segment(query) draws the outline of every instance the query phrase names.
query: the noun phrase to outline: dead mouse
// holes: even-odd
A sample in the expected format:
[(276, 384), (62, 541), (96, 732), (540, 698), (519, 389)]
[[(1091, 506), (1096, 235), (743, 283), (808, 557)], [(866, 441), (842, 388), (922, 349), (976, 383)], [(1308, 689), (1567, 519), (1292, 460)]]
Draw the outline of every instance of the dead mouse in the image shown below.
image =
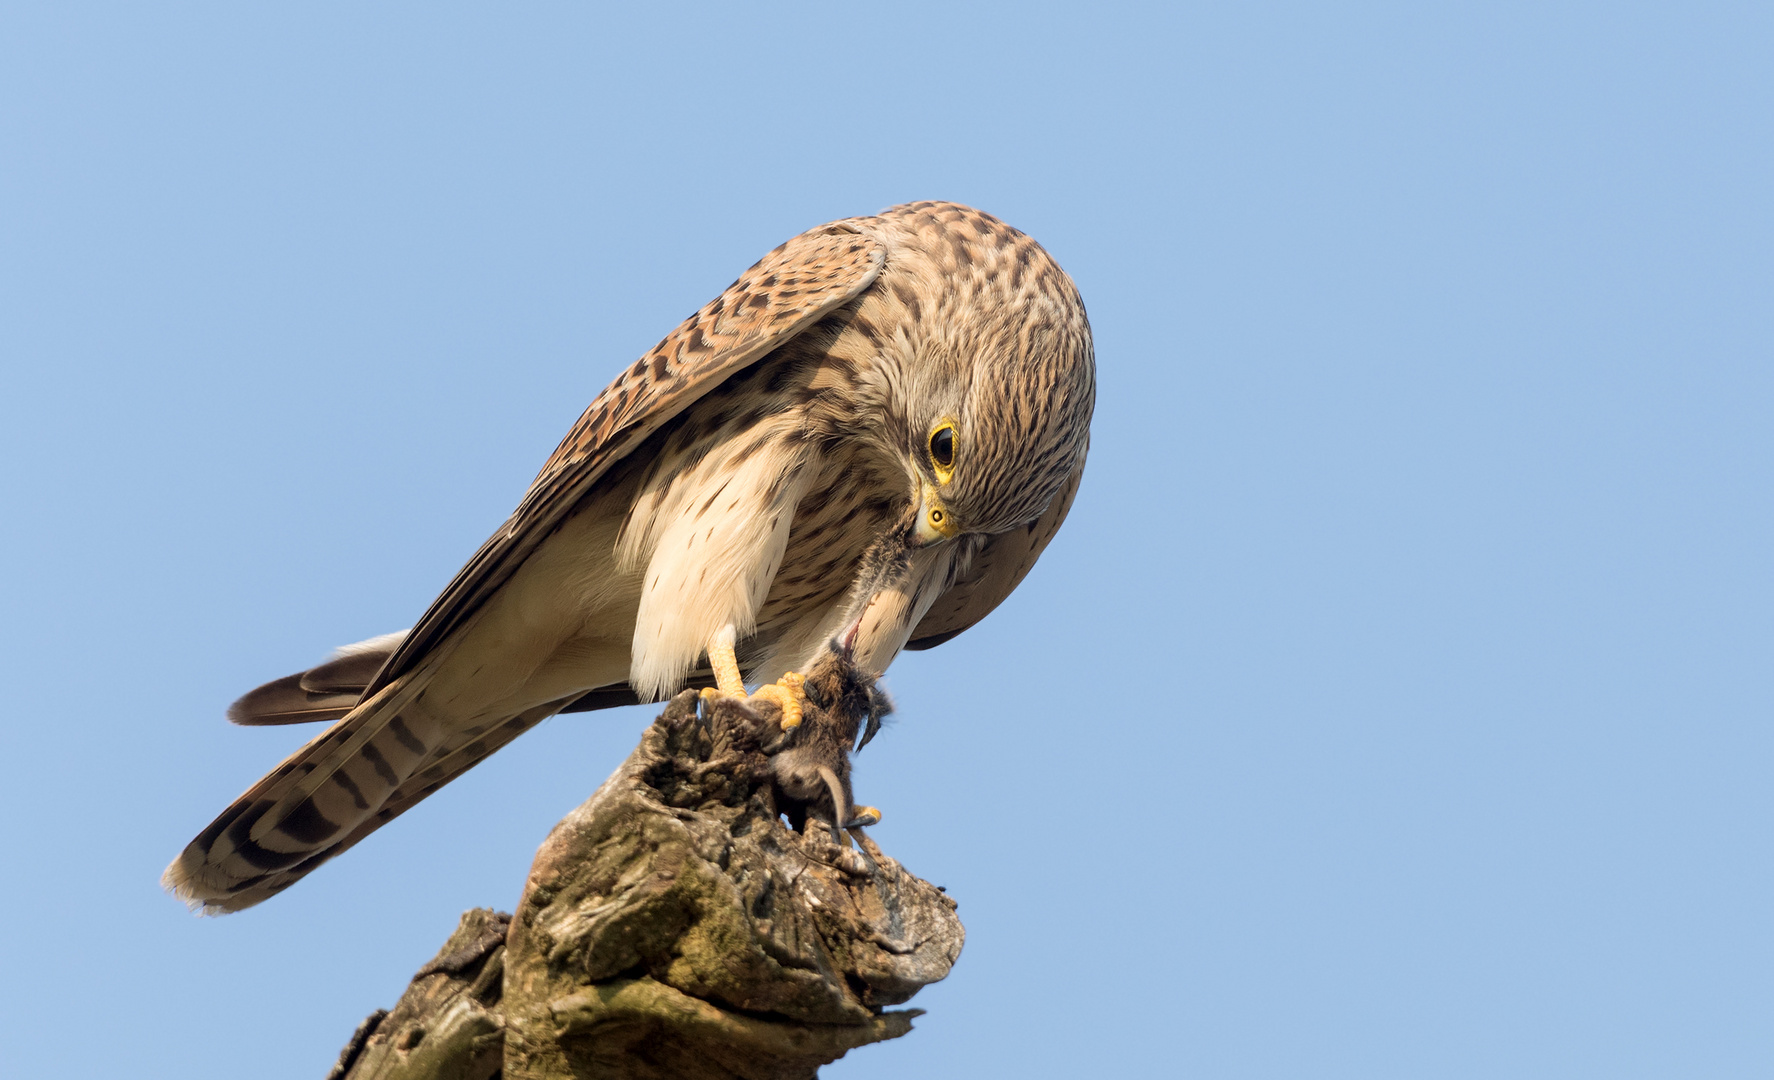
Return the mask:
[(892, 710), (885, 693), (837, 647), (814, 665), (803, 686), (808, 704), (799, 727), (781, 733), (762, 748), (770, 756), (772, 777), (789, 804), (785, 809), (791, 823), (804, 832), (807, 810), (817, 810), (830, 822), (834, 840), (842, 841), (838, 830), (874, 825), (882, 818), (877, 808), (854, 805), (849, 754), (862, 732), (864, 744), (878, 730), (881, 719)]

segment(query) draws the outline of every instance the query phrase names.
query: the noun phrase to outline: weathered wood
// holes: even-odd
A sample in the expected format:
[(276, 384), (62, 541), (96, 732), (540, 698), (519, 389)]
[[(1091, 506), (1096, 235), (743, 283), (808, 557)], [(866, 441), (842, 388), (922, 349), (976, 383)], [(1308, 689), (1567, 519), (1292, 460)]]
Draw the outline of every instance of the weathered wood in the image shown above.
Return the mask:
[[(673, 1078), (692, 1080), (804, 1080), (852, 1048), (905, 1034), (920, 1010), (888, 1011), (949, 972), (963, 945), (953, 900), (900, 867), (857, 829), (849, 833), (863, 849), (838, 844), (827, 824), (787, 797), (771, 773), (775, 713), (722, 700), (700, 711), (695, 691), (686, 691), (648, 728), (635, 752), (596, 793), (555, 827), (536, 857), (515, 917), (473, 910), (389, 1015), (365, 1022), (335, 1069), (334, 1080)], [(799, 832), (782, 821), (785, 814), (806, 824)], [(826, 721), (814, 705), (808, 723)]]
[(393, 1011), (379, 1010), (358, 1027), (327, 1080), (488, 1080), (501, 1072), (504, 1022), (498, 1008), (503, 990), (505, 939), (511, 916), (476, 908), (464, 914), (455, 933), (446, 942), (436, 958), (419, 970)]

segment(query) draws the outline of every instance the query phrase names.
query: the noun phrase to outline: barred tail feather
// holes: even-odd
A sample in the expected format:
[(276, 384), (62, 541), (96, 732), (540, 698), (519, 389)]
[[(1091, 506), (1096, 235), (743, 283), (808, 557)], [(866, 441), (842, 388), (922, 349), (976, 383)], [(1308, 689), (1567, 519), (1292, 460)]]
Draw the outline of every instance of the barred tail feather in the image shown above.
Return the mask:
[(162, 875), (163, 885), (193, 908), (212, 916), (248, 908), (283, 890), (568, 703), (566, 698), (503, 720), (454, 730), (427, 715), (420, 697), (404, 678), (390, 685), (292, 755), (240, 797), (186, 847)]

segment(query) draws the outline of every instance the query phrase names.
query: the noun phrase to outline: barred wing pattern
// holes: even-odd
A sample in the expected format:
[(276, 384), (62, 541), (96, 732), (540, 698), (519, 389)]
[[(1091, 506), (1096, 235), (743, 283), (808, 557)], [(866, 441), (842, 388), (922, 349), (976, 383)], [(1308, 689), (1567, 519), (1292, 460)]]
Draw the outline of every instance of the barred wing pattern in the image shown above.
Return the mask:
[(877, 278), (885, 261), (884, 247), (840, 221), (802, 234), (773, 250), (622, 374), (590, 405), (546, 463), (512, 517), (480, 548), (424, 615), (366, 691), (367, 697), (409, 670), (467, 618), (500, 586), (609, 468), (659, 428), (729, 376), (761, 358), (867, 288)]
[(551, 701), (471, 732), (427, 721), (421, 703), (426, 663), (594, 488), (610, 467), (704, 394), (863, 292), (881, 274), (885, 247), (844, 221), (803, 232), (767, 255), (613, 382), (589, 407), (541, 471), (512, 517), (475, 554), (411, 631), (388, 652), (393, 635), (379, 648), (276, 682), (242, 699), (234, 718), (242, 722), (277, 723), (335, 717), (367, 673), (371, 654), (387, 658), (343, 717), (255, 784), (194, 839), (167, 870), (162, 880), (174, 893), (211, 914), (243, 909), (283, 890), (572, 700)]

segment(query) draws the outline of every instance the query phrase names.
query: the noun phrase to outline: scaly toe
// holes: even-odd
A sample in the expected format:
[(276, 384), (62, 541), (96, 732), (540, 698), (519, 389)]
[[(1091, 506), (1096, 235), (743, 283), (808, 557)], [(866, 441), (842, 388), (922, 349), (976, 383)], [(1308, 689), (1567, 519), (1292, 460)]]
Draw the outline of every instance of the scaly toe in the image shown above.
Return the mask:
[(803, 716), (804, 688), (804, 675), (790, 671), (775, 683), (761, 687), (750, 697), (772, 701), (778, 705), (782, 714), (780, 727), (784, 731), (793, 730), (801, 725)]
[(866, 806), (855, 806), (852, 820), (844, 824), (844, 828), (866, 827), (878, 824), (882, 818), (882, 812), (877, 808)]

